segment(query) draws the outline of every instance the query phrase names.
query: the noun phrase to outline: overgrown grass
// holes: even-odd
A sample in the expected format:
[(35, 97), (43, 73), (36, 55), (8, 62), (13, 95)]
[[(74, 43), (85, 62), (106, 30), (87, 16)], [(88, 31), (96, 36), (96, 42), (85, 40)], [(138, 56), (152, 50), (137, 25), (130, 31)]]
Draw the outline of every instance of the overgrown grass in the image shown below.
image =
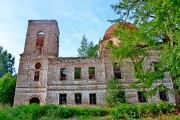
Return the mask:
[(117, 107), (113, 108), (112, 108), (110, 113), (113, 117), (115, 119), (120, 119), (135, 118), (152, 117), (156, 117), (154, 116), (170, 113), (174, 113), (175, 111), (175, 105), (166, 103), (167, 102), (157, 102), (159, 103), (149, 104), (136, 104), (138, 105), (123, 104)]
[(109, 110), (105, 108), (101, 107), (93, 106), (88, 107), (86, 106), (66, 106), (50, 105), (46, 105), (42, 106), (35, 104), (31, 104), (29, 105), (24, 105), (12, 108), (10, 107), (2, 107), (1, 105), (0, 112), (0, 120), (38, 120), (45, 120), (50, 118), (53, 119), (62, 119), (81, 117), (85, 116), (94, 117), (94, 116), (98, 117), (105, 116), (109, 114)]
[(158, 102), (160, 103), (152, 104), (140, 104), (136, 105), (128, 104), (121, 104), (120, 106), (113, 108), (102, 107), (92, 106), (66, 106), (52, 105), (48, 105), (40, 106), (36, 104), (24, 105), (12, 108), (13, 107), (5, 106), (0, 106), (0, 120), (56, 120), (63, 119), (82, 120), (107, 120), (116, 119), (114, 120), (123, 119), (149, 119), (153, 118), (151, 119), (159, 118), (156, 120), (158, 120), (163, 117), (168, 118), (166, 115), (174, 115), (173, 119), (180, 120), (179, 116), (174, 114), (178, 114), (177, 110), (176, 110), (174, 105), (163, 102)]

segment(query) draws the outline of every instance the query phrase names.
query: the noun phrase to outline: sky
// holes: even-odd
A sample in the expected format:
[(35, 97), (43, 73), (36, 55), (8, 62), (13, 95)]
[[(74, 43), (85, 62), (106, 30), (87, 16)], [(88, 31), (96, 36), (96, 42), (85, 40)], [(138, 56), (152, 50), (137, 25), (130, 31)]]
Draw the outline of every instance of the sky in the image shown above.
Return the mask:
[(98, 43), (100, 39), (102, 39), (106, 30), (111, 24), (111, 23), (106, 20), (111, 20), (117, 18), (117, 16), (114, 12), (110, 5), (118, 3), (118, 0), (1, 0), (0, 5), (0, 46), (3, 46), (3, 49), (6, 50), (10, 53), (15, 57), (15, 65), (16, 73), (18, 70), (20, 55), (18, 54), (22, 54), (24, 49), (25, 38), (27, 30), (28, 20), (44, 20), (42, 19), (48, 20), (53, 19), (57, 20), (60, 32), (59, 41), (60, 46), (59, 51), (59, 57), (74, 57), (78, 56), (77, 50), (80, 46), (81, 40), (84, 34), (89, 41), (93, 41), (94, 45)]

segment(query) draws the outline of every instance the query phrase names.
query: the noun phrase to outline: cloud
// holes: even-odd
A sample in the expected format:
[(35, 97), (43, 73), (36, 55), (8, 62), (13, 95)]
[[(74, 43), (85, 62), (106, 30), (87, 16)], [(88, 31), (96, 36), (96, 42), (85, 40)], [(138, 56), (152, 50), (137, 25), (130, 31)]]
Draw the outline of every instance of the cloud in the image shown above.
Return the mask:
[(92, 41), (97, 44), (100, 38), (102, 38), (106, 29), (111, 25), (106, 21), (109, 19), (117, 18), (113, 11), (110, 7), (110, 4), (113, 4), (117, 2), (117, 0), (110, 0), (106, 1), (102, 0), (26, 0), (22, 1), (8, 0), (1, 0), (0, 15), (0, 45), (1, 45), (16, 57), (16, 61), (15, 65), (16, 71), (19, 63), (19, 55), (23, 52), (28, 21), (30, 19), (56, 19), (59, 25), (60, 31), (60, 56), (77, 56), (77, 50), (80, 45), (81, 38), (85, 34), (88, 39), (88, 41)]

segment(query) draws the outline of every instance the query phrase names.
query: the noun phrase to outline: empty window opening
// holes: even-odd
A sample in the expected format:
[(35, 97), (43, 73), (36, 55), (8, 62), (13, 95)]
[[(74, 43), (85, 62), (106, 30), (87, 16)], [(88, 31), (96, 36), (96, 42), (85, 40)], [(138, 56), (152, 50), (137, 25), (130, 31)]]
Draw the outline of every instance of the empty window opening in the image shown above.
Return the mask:
[(39, 81), (39, 74), (40, 72), (39, 71), (35, 71), (34, 77), (34, 81)]
[(66, 80), (67, 73), (67, 69), (65, 68), (61, 68), (60, 71), (60, 80)]
[(89, 79), (95, 79), (95, 67), (89, 67)]
[(42, 53), (42, 49), (44, 42), (44, 32), (38, 32), (37, 35), (36, 46), (36, 50), (40, 53)]
[(154, 71), (157, 71), (158, 69), (158, 62), (153, 62), (154, 66)]
[(116, 98), (119, 98), (121, 100), (118, 102), (125, 103), (126, 101), (126, 96), (125, 91), (120, 91), (116, 94)]
[(38, 63), (35, 64), (35, 69), (40, 69), (41, 65), (42, 64), (38, 62)]
[(30, 104), (34, 103), (39, 104), (40, 102), (40, 100), (38, 98), (34, 97), (30, 99), (29, 102)]
[(89, 94), (90, 105), (95, 105), (96, 103), (96, 94), (94, 93), (90, 93), (92, 94)]
[(81, 104), (82, 99), (82, 95), (80, 93), (76, 93), (75, 96), (75, 103), (77, 104)]
[(168, 101), (168, 99), (166, 91), (159, 91), (159, 96), (160, 100), (164, 101)]
[(81, 68), (75, 68), (75, 74), (74, 75), (75, 79), (80, 79), (81, 77)]
[(120, 79), (122, 79), (121, 72), (120, 68), (116, 62), (113, 67), (114, 74), (115, 78)]
[(59, 104), (62, 105), (66, 104), (67, 103), (66, 100), (67, 94), (60, 94), (59, 97)]
[(143, 91), (138, 91), (138, 96), (139, 102), (147, 102), (147, 100), (146, 99)]

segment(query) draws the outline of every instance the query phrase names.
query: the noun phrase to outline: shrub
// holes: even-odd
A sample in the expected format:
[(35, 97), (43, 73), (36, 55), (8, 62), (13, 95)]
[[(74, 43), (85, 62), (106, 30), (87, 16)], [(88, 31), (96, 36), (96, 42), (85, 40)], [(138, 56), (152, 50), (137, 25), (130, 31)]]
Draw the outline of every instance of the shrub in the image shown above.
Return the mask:
[(128, 104), (121, 104), (121, 105), (111, 109), (110, 113), (114, 119), (120, 119), (135, 118), (139, 118), (151, 115), (155, 115), (165, 113), (170, 113), (174, 112), (175, 108), (176, 107), (172, 104), (171, 104), (164, 102), (157, 102), (159, 103), (149, 104), (140, 104), (136, 105)]
[(119, 105), (123, 103), (127, 103), (126, 102), (125, 92), (122, 90), (121, 85), (119, 79), (118, 79), (114, 77), (112, 79), (108, 81), (108, 87), (106, 95), (106, 103), (107, 103), (109, 107), (114, 107)]
[(93, 107), (75, 106), (64, 106), (52, 105), (48, 105), (40, 106), (36, 104), (31, 104), (29, 105), (25, 105), (19, 106), (13, 109), (12, 112), (11, 112), (14, 118), (14, 119), (31, 120), (38, 120), (42, 118), (50, 118), (54, 119), (67, 118), (83, 116), (104, 116), (109, 114), (109, 111), (104, 108), (97, 107)]
[(10, 113), (11, 113), (12, 109), (11, 107), (7, 106), (1, 106), (0, 104), (0, 120), (12, 120), (12, 118), (10, 117), (12, 117)]
[(40, 111), (41, 107), (37, 104), (32, 104), (28, 105), (25, 105), (19, 106), (15, 108), (14, 109), (12, 112), (12, 114), (14, 118), (15, 119), (17, 119), (28, 120), (26, 119), (31, 120), (36, 120), (40, 118), (41, 116), (41, 109)]

